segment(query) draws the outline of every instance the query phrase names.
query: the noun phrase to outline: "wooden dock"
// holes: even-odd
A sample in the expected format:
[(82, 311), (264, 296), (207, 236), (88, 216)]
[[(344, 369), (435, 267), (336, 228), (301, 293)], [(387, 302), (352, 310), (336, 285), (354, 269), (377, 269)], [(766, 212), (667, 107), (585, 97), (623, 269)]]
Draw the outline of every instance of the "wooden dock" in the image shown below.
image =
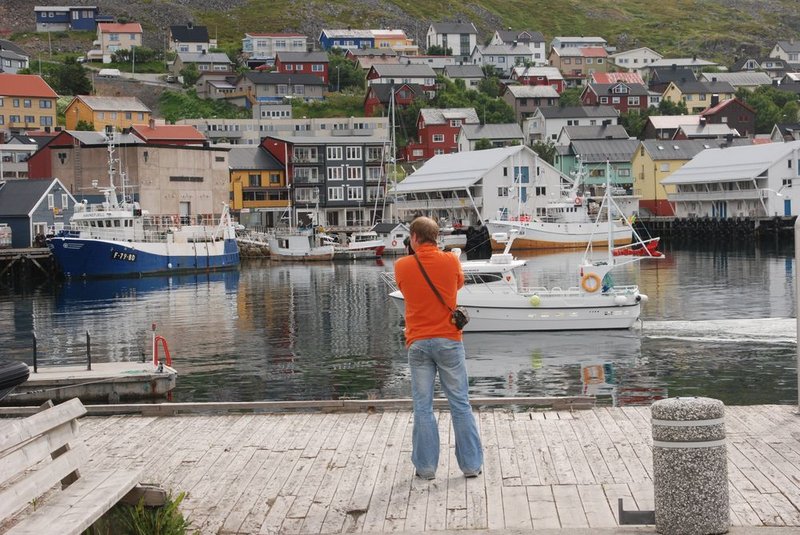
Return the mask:
[[(476, 411), (485, 450), (484, 472), (475, 479), (464, 479), (456, 464), (449, 412), (438, 411), (443, 451), (435, 481), (416, 479), (410, 460), (412, 416), (409, 410), (167, 416), (123, 416), (83, 417), (81, 432), (93, 453), (91, 463), (102, 466), (144, 466), (147, 483), (158, 483), (175, 493), (188, 492), (181, 509), (202, 534), (265, 533), (421, 532), (550, 529), (589, 533), (618, 531), (617, 500), (623, 497), (625, 510), (653, 510), (650, 407), (628, 407), (567, 411), (513, 411), (507, 408)], [(731, 520), (741, 534), (762, 526), (800, 528), (800, 417), (795, 406), (726, 407), (726, 419)], [(653, 527), (623, 529), (652, 533)]]
[(144, 399), (163, 398), (176, 387), (177, 371), (165, 365), (161, 371), (157, 371), (151, 362), (110, 362), (100, 363), (94, 362), (91, 370), (87, 370), (87, 365), (51, 366), (39, 366), (36, 374), (31, 367), (29, 380), (14, 389), (2, 402), (3, 404), (24, 405), (36, 404), (51, 400), (57, 403), (76, 397), (83, 401), (106, 402), (116, 402), (120, 400), (133, 399), (140, 401)]

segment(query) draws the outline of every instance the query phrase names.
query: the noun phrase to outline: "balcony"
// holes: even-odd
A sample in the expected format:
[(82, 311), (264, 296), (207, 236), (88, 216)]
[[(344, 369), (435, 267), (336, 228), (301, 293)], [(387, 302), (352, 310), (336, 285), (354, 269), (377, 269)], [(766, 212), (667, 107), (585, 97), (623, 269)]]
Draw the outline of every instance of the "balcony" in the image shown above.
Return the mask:
[(320, 158), (317, 156), (292, 156), (292, 163), (297, 164), (315, 164), (320, 162)]
[(322, 179), (318, 176), (313, 177), (305, 175), (296, 175), (292, 177), (293, 183), (298, 185), (301, 184), (318, 184), (322, 182)]
[[(473, 208), (469, 198), (440, 199), (416, 200), (408, 198), (400, 203), (403, 208), (408, 211), (415, 210), (455, 209), (458, 208)], [(482, 197), (474, 197), (474, 202), (479, 210), (482, 206)], [(391, 199), (392, 195), (390, 192), (389, 196)]]

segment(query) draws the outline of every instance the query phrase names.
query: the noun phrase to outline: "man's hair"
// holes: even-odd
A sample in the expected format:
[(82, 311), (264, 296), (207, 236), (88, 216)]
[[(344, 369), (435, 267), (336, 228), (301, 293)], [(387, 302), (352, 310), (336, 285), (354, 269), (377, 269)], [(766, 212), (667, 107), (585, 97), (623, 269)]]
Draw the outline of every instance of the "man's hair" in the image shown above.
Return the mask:
[(431, 243), (436, 244), (439, 232), (439, 226), (433, 219), (423, 216), (421, 216), (413, 220), (410, 226), (410, 233), (415, 235), (420, 243)]

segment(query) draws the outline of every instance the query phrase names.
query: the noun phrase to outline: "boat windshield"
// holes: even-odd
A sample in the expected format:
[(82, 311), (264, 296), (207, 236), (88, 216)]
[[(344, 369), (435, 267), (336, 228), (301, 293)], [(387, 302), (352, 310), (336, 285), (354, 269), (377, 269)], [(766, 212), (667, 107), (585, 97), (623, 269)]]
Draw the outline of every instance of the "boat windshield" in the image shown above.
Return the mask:
[(494, 282), (498, 282), (503, 281), (503, 277), (501, 274), (493, 273), (476, 273), (474, 274), (465, 274), (465, 285), (474, 284), (482, 284)]

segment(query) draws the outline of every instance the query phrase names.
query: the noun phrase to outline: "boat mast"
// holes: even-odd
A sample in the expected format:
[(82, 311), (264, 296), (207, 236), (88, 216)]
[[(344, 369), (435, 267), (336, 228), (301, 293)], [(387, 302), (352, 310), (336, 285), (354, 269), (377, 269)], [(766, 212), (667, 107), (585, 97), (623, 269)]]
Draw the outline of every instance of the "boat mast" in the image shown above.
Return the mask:
[(395, 131), (396, 127), (395, 109), (395, 90), (393, 84), (391, 87), (390, 110), (390, 155), (392, 166), (392, 189), (394, 197), (394, 201), (392, 204), (392, 215), (391, 220), (399, 220), (399, 217), (396, 217), (397, 203), (397, 194), (396, 190), (397, 184), (397, 174), (396, 135)]
[(606, 180), (605, 203), (607, 206), (607, 228), (608, 242), (607, 247), (608, 265), (612, 265), (613, 259), (613, 249), (614, 245), (613, 234), (612, 212), (611, 207), (612, 204), (611, 199), (611, 169), (610, 162), (607, 158), (606, 167)]

